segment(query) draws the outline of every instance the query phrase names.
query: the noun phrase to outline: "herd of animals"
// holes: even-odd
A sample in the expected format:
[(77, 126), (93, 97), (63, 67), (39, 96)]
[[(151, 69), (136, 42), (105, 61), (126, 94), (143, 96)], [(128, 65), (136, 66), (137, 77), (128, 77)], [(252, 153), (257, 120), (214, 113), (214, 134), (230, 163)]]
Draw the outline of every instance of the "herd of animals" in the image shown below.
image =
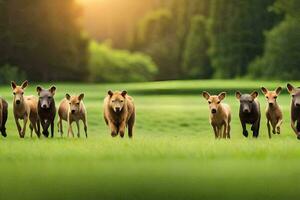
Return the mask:
[[(13, 93), (13, 112), (15, 121), (20, 138), (24, 138), (26, 133), (26, 129), (28, 122), (32, 138), (33, 130), (39, 138), (41, 135), (40, 125), (42, 127), (42, 133), (45, 137), (49, 137), (49, 126), (51, 133), (51, 137), (54, 137), (54, 122), (57, 110), (56, 109), (54, 97), (56, 89), (55, 85), (48, 89), (45, 89), (38, 85), (36, 89), (37, 90), (38, 98), (34, 96), (24, 96), (25, 89), (28, 85), (28, 81), (25, 81), (19, 86), (12, 80), (11, 85)], [(113, 92), (109, 90), (107, 96), (104, 101), (104, 117), (106, 124), (110, 127), (112, 137), (119, 135), (124, 138), (126, 126), (128, 128), (128, 136), (132, 137), (133, 128), (135, 120), (135, 109), (133, 99), (128, 95), (126, 91), (118, 92), (120, 91)], [(83, 102), (84, 94), (81, 94), (77, 96), (71, 96), (67, 93), (64, 99), (60, 102), (58, 110), (58, 122), (57, 124), (59, 133), (63, 136), (63, 128), (62, 121), (66, 121), (68, 125), (68, 135), (74, 137), (74, 133), (72, 127), (72, 123), (75, 122), (77, 126), (77, 136), (80, 137), (80, 131), (79, 122), (82, 121), (84, 126), (85, 136), (88, 137), (87, 130), (87, 112)], [(8, 115), (8, 103), (2, 98), (0, 98), (0, 129), (2, 136), (7, 137), (6, 127), (5, 127)], [(22, 127), (19, 120), (23, 120), (23, 125)]]
[[(231, 113), (229, 105), (222, 103), (222, 101), (225, 97), (227, 93), (223, 92), (218, 95), (210, 95), (208, 92), (204, 91), (203, 96), (208, 102), (211, 113), (210, 116), (210, 124), (212, 125), (214, 132), (216, 138), (230, 138), (230, 131)], [(251, 124), (251, 130), (253, 133), (253, 137), (256, 138), (259, 136), (259, 133), (261, 117), (260, 105), (257, 98), (259, 94), (257, 91), (254, 91), (250, 94), (242, 94), (240, 91), (236, 92), (236, 97), (240, 103), (239, 116), (240, 120), (243, 130), (243, 135), (248, 138), (248, 132), (246, 128), (246, 124)], [(273, 134), (280, 134), (280, 128), (282, 124), (283, 115), (281, 109), (276, 100), (283, 88), (279, 87), (274, 91), (270, 91), (266, 88), (262, 86), (261, 90), (265, 97), (268, 103), (266, 111), (268, 134), (269, 138), (271, 138), (271, 127)], [(287, 84), (287, 89), (292, 97), (291, 110), (291, 126), (296, 135), (299, 140), (300, 138), (300, 88), (296, 88), (290, 84)]]
[[(28, 81), (25, 81), (19, 86), (12, 80), (11, 85), (13, 93), (13, 112), (15, 121), (20, 138), (24, 138), (26, 133), (26, 129), (28, 122), (32, 138), (33, 130), (39, 138), (41, 134), (40, 126), (42, 126), (42, 133), (45, 137), (49, 137), (49, 126), (51, 133), (51, 137), (54, 137), (54, 122), (56, 114), (58, 111), (58, 132), (63, 136), (63, 128), (62, 121), (66, 121), (68, 125), (67, 135), (74, 137), (74, 133), (72, 127), (72, 123), (75, 122), (77, 126), (77, 136), (80, 137), (80, 131), (79, 122), (83, 121), (85, 136), (88, 137), (87, 130), (87, 112), (83, 102), (84, 97), (83, 93), (77, 96), (71, 96), (67, 93), (64, 99), (60, 103), (57, 111), (55, 104), (54, 96), (56, 89), (55, 85), (47, 90), (38, 85), (36, 89), (39, 98), (32, 96), (24, 96), (25, 89), (28, 85)], [(128, 135), (131, 139), (133, 135), (133, 129), (135, 121), (135, 108), (133, 98), (128, 95), (126, 91), (121, 92), (117, 91), (113, 92), (109, 90), (104, 100), (104, 119), (111, 132), (112, 137), (120, 136), (124, 138), (126, 126), (128, 129)], [(225, 91), (217, 95), (211, 95), (205, 91), (202, 94), (209, 104), (210, 114), (210, 123), (213, 129), (216, 138), (230, 138), (231, 120), (231, 113), (230, 106), (222, 102), (226, 96)], [(236, 97), (240, 103), (239, 116), (243, 131), (243, 136), (248, 137), (248, 132), (245, 125), (250, 123), (253, 136), (256, 139), (259, 135), (261, 116), (260, 105), (257, 98), (259, 94), (256, 90), (250, 94), (243, 94), (238, 91)], [(276, 100), (283, 88), (279, 87), (274, 91), (270, 91), (263, 86), (261, 90), (267, 100), (268, 104), (266, 111), (267, 125), (269, 138), (271, 138), (271, 128), (273, 134), (279, 134), (283, 116), (282, 111)], [(291, 110), (291, 126), (298, 139), (300, 139), (300, 88), (294, 88), (291, 84), (287, 84), (287, 89), (292, 97)], [(3, 137), (7, 136), (5, 127), (8, 114), (8, 103), (2, 98), (0, 98), (0, 131)], [(23, 120), (23, 125), (22, 127), (19, 120)]]

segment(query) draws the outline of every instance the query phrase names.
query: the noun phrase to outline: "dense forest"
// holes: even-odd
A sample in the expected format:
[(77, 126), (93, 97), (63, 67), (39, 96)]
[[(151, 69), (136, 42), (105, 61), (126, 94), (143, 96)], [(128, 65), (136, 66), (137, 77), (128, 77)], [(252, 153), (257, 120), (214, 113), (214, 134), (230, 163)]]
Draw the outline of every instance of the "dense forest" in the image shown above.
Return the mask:
[(5, 82), (12, 79), (21, 79), (28, 78), (35, 81), (48, 81), (53, 80), (113, 82), (183, 79), (236, 78), (240, 77), (268, 79), (297, 79), (296, 74), (300, 73), (300, 5), (299, 0), (183, 0), (104, 0), (100, 1), (68, 0), (0, 0), (0, 81)]

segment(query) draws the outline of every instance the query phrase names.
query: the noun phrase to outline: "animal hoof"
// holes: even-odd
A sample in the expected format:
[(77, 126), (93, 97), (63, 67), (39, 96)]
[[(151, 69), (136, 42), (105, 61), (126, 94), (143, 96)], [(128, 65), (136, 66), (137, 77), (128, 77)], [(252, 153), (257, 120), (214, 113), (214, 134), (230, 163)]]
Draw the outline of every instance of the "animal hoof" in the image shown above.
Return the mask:
[(112, 132), (111, 135), (112, 137), (116, 137), (118, 134), (116, 132)]
[(245, 137), (248, 137), (248, 131), (244, 131), (243, 134)]
[(4, 133), (2, 133), (3, 138), (4, 137), (7, 137), (7, 135), (5, 131)]
[(124, 132), (120, 132), (120, 137), (123, 138), (124, 136)]

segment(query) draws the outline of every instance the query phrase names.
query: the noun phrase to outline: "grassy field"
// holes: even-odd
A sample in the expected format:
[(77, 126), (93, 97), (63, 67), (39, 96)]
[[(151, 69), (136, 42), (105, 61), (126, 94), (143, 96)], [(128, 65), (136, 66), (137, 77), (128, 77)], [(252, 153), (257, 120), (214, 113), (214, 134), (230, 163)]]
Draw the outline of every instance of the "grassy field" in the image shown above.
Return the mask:
[[(235, 90), (239, 89), (243, 92), (249, 92), (263, 85), (274, 89), (279, 85), (286, 87), (284, 82), (224, 81), (173, 81), (166, 82), (127, 84), (56, 84), (57, 88), (56, 101), (57, 105), (66, 92), (73, 94), (85, 93), (84, 101), (88, 110), (89, 138), (61, 138), (55, 129), (55, 139), (40, 138), (30, 138), (28, 131), (25, 139), (19, 139), (12, 115), (12, 93), (9, 86), (0, 86), (0, 93), (9, 103), (9, 118), (7, 126), (8, 138), (0, 138), (0, 199), (127, 199), (152, 199), (295, 199), (300, 195), (299, 187), (300, 183), (300, 142), (296, 138), (290, 127), (289, 112), (290, 98), (285, 90), (278, 100), (284, 110), (284, 122), (281, 135), (274, 135), (270, 141), (267, 136), (265, 115), (263, 114), (260, 137), (256, 139), (243, 137), (238, 117), (238, 103), (234, 96)], [(134, 139), (111, 138), (102, 116), (102, 101), (108, 89), (125, 89), (134, 97), (137, 110), (137, 117), (134, 135)], [(228, 92), (228, 97), (224, 100), (232, 106), (233, 115), (231, 140), (214, 140), (212, 129), (208, 123), (208, 107), (206, 102), (200, 94), (204, 89), (212, 93), (218, 93), (224, 90)], [(36, 94), (34, 85), (30, 85), (26, 92), (28, 94)], [(259, 96), (263, 113), (266, 103), (262, 95)], [(50, 84), (43, 84), (47, 88)], [(300, 86), (298, 81), (295, 85)]]

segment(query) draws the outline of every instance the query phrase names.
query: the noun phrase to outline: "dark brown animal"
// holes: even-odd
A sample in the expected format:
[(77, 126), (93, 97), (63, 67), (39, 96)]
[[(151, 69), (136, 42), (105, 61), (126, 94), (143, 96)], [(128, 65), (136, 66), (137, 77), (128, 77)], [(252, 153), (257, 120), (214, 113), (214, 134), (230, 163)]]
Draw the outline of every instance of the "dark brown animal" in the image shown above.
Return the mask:
[(0, 130), (3, 137), (6, 137), (7, 136), (6, 129), (5, 125), (6, 125), (8, 114), (8, 103), (2, 98), (0, 98)]
[(271, 138), (271, 125), (273, 134), (280, 134), (280, 127), (283, 121), (283, 116), (282, 111), (280, 107), (277, 102), (277, 98), (279, 95), (282, 89), (283, 88), (279, 87), (274, 91), (270, 91), (264, 87), (261, 88), (261, 89), (266, 98), (268, 104), (266, 109), (267, 125), (269, 138)]
[(239, 114), (240, 120), (243, 130), (243, 135), (248, 138), (248, 132), (246, 128), (246, 124), (251, 124), (251, 129), (253, 132), (253, 137), (256, 138), (259, 136), (260, 122), (261, 118), (260, 105), (258, 100), (257, 99), (258, 93), (255, 91), (250, 94), (242, 94), (238, 91), (237, 93), (236, 91), (236, 98), (238, 99), (240, 103), (240, 107)]
[(106, 123), (110, 128), (111, 132), (111, 136), (114, 137), (120, 134), (121, 137), (124, 137), (125, 131), (126, 126), (128, 126), (128, 136), (131, 138), (133, 135), (133, 128), (135, 121), (135, 108), (132, 97), (128, 96), (126, 91), (121, 92), (117, 91), (116, 92), (108, 91), (108, 95), (107, 96), (104, 100), (104, 118)]
[(54, 135), (54, 121), (56, 113), (56, 110), (54, 97), (56, 89), (56, 88), (57, 87), (53, 86), (49, 89), (44, 89), (38, 85), (37, 90), (39, 98), (38, 105), (38, 114), (43, 130), (42, 134), (46, 137), (50, 136), (49, 135), (48, 129), (51, 124), (51, 136), (53, 139)]
[(291, 126), (298, 139), (300, 140), (300, 88), (296, 88), (290, 84), (287, 84), (287, 89), (288, 91), (292, 97), (291, 108)]
[[(19, 134), (20, 137), (23, 138), (25, 137), (27, 123), (29, 118), (30, 124), (31, 134), (31, 138), (32, 136), (33, 128), (38, 137), (40, 137), (40, 125), (37, 113), (37, 104), (38, 100), (33, 96), (24, 96), (24, 91), (25, 89), (28, 85), (28, 81), (24, 81), (21, 86), (18, 86), (15, 82), (11, 82), (11, 86), (13, 91), (14, 98), (13, 99), (13, 110), (15, 121)], [(23, 128), (21, 126), (19, 120), (23, 120), (24, 121)]]

